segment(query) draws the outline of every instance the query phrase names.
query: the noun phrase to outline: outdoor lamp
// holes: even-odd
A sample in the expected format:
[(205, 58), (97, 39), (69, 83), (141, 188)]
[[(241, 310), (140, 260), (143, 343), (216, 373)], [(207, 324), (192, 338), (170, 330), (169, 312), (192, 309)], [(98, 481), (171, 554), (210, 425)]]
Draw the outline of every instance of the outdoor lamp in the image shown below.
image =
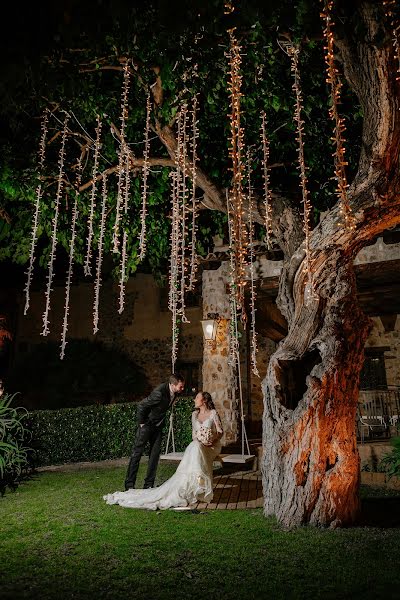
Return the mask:
[(219, 314), (211, 314), (209, 313), (206, 319), (202, 320), (201, 323), (203, 329), (203, 333), (204, 339), (208, 345), (215, 347), (215, 343), (216, 337), (219, 318)]

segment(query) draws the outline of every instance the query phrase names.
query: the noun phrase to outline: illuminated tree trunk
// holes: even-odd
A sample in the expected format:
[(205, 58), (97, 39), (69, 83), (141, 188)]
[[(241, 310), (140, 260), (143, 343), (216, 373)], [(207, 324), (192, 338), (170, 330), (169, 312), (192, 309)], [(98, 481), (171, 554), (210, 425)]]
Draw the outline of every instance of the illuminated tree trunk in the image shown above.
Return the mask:
[(364, 116), (362, 144), (358, 171), (349, 190), (349, 196), (357, 227), (351, 232), (341, 229), (338, 207), (334, 208), (311, 233), (311, 255), (317, 299), (306, 307), (304, 300), (304, 251), (301, 246), (294, 253), (281, 245), (286, 257), (277, 303), (288, 322), (288, 334), (271, 358), (267, 375), (263, 383), (264, 400), (263, 439), (264, 456), (262, 465), (265, 515), (275, 515), (283, 525), (290, 527), (306, 523), (322, 526), (339, 526), (353, 523), (358, 513), (359, 458), (357, 450), (355, 425), (359, 375), (363, 360), (363, 349), (370, 327), (357, 302), (353, 261), (358, 251), (381, 232), (400, 223), (400, 183), (398, 167), (400, 140), (399, 84), (396, 80), (396, 68), (389, 33), (385, 28), (381, 3), (362, 0), (347, 2), (337, 1), (340, 30), (336, 41), (347, 80), (359, 98)]

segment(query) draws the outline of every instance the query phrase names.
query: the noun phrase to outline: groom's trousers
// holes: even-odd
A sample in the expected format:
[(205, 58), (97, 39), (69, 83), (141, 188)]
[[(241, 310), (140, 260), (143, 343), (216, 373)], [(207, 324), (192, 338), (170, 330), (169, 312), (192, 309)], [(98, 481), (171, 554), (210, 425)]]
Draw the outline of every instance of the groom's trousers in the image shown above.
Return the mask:
[(141, 428), (139, 425), (137, 432), (130, 460), (127, 471), (125, 482), (125, 489), (134, 488), (140, 461), (147, 443), (149, 443), (149, 457), (146, 477), (144, 483), (145, 488), (153, 487), (161, 449), (162, 433), (163, 428), (162, 424), (159, 426), (145, 423)]

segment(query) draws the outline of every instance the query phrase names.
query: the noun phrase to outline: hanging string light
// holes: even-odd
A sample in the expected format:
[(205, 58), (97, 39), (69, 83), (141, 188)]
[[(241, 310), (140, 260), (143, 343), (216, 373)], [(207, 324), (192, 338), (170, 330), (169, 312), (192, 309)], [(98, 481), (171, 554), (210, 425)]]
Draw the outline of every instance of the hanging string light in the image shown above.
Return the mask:
[(130, 81), (130, 70), (128, 61), (126, 61), (123, 68), (123, 82), (121, 100), (120, 133), (120, 144), (119, 151), (118, 174), (117, 198), (116, 211), (116, 216), (113, 231), (113, 253), (119, 253), (119, 229), (121, 214), (121, 208), (123, 203), (124, 193), (124, 167), (126, 160), (126, 154), (128, 154), (128, 148), (126, 142), (126, 124), (128, 116), (129, 85)]
[(394, 51), (395, 58), (397, 63), (397, 74), (396, 79), (400, 81), (400, 22), (396, 14), (396, 9), (398, 6), (397, 0), (383, 0), (384, 7), (386, 16), (390, 23), (392, 31), (392, 39)]
[(169, 285), (169, 309), (172, 314), (172, 352), (171, 356), (173, 373), (175, 365), (177, 359), (179, 330), (178, 323), (178, 280), (180, 257), (181, 256), (179, 251), (180, 243), (179, 204), (179, 183), (177, 170), (170, 171), (171, 185), (172, 224), (171, 231), (171, 251), (170, 262)]
[(69, 306), (70, 302), (70, 290), (72, 278), (76, 232), (76, 226), (78, 215), (78, 209), (79, 191), (81, 183), (82, 171), (82, 161), (83, 155), (81, 155), (78, 161), (77, 166), (75, 186), (75, 197), (72, 212), (71, 237), (69, 251), (69, 261), (66, 281), (65, 294), (65, 301), (63, 323), (62, 327), (60, 359), (63, 359), (65, 355), (65, 349), (67, 344), (66, 337), (68, 329)]
[(250, 273), (250, 311), (251, 315), (250, 332), (250, 358), (252, 371), (255, 376), (260, 377), (257, 365), (257, 355), (258, 351), (257, 342), (257, 334), (255, 326), (256, 316), (255, 299), (256, 301), (255, 280), (254, 253), (253, 237), (254, 233), (253, 214), (254, 205), (253, 198), (253, 193), (251, 181), (251, 158), (252, 160), (250, 149), (247, 150), (247, 181), (248, 187), (249, 219), (248, 227), (249, 231), (249, 251)]
[(87, 276), (91, 276), (92, 272), (91, 268), (92, 250), (92, 246), (94, 230), (94, 218), (96, 202), (97, 184), (97, 179), (99, 159), (102, 123), (98, 114), (97, 117), (96, 136), (95, 140), (92, 176), (92, 181), (90, 199), (90, 208), (88, 222), (88, 231), (86, 253), (84, 265), (84, 274)]
[(242, 157), (243, 151), (243, 129), (241, 125), (241, 111), (240, 104), (242, 95), (241, 91), (242, 77), (240, 72), (241, 62), (241, 48), (236, 39), (233, 29), (228, 30), (230, 40), (229, 63), (230, 69), (228, 85), (231, 105), (230, 124), (231, 133), (230, 140), (230, 157), (232, 161), (232, 170), (233, 174), (232, 185), (230, 192), (232, 210), (228, 216), (231, 220), (232, 238), (234, 253), (234, 280), (237, 308), (242, 311), (242, 319), (245, 315), (244, 308), (244, 288), (246, 284), (245, 273), (246, 275), (247, 231), (244, 219), (243, 196), (243, 183), (244, 169)]
[(94, 288), (93, 318), (93, 334), (95, 334), (99, 331), (98, 327), (99, 319), (99, 304), (101, 281), (101, 274), (103, 255), (103, 248), (106, 216), (107, 194), (107, 176), (104, 172), (102, 179), (102, 202), (99, 237), (98, 248), (98, 252), (96, 264), (96, 278)]
[(187, 197), (188, 193), (187, 184), (187, 164), (188, 110), (187, 104), (184, 102), (181, 112), (181, 131), (180, 154), (178, 158), (181, 168), (180, 170), (181, 174), (180, 184), (181, 182), (180, 205), (181, 210), (180, 219), (181, 226), (180, 247), (181, 254), (180, 267), (180, 313), (182, 322), (189, 322), (185, 313), (186, 270), (186, 247), (187, 225)]
[(143, 260), (146, 252), (146, 227), (147, 205), (147, 183), (149, 172), (149, 164), (150, 142), (149, 136), (150, 128), (151, 103), (150, 96), (150, 89), (147, 94), (146, 111), (146, 120), (144, 138), (144, 145), (142, 177), (142, 198), (141, 221), (141, 229), (139, 245), (139, 260)]
[(302, 118), (302, 106), (303, 100), (302, 96), (300, 76), (298, 63), (299, 61), (299, 47), (288, 43), (287, 48), (288, 55), (291, 57), (291, 69), (294, 81), (292, 88), (293, 88), (296, 98), (295, 102), (294, 119), (297, 129), (298, 157), (300, 176), (300, 186), (302, 191), (303, 211), (303, 229), (305, 236), (305, 266), (304, 270), (306, 275), (305, 300), (307, 306), (315, 296), (315, 292), (313, 282), (313, 273), (311, 265), (310, 234), (311, 236), (310, 225), (310, 218), (312, 209), (307, 184), (306, 168), (304, 154), (304, 122)]
[(33, 267), (35, 259), (35, 250), (37, 239), (37, 232), (40, 209), (40, 204), (43, 194), (43, 189), (41, 181), (41, 178), (43, 174), (45, 158), (46, 144), (48, 129), (49, 110), (45, 108), (41, 122), (41, 136), (39, 146), (39, 161), (38, 176), (39, 182), (36, 191), (35, 209), (33, 217), (31, 238), (30, 255), (29, 264), (27, 272), (27, 281), (24, 289), (25, 293), (25, 300), (24, 315), (26, 315), (30, 304), (30, 290), (33, 274)]
[(192, 163), (191, 168), (192, 190), (192, 218), (191, 231), (190, 254), (190, 271), (188, 289), (189, 291), (193, 291), (197, 273), (198, 261), (196, 249), (197, 229), (197, 212), (196, 189), (196, 183), (197, 163), (198, 159), (197, 154), (197, 140), (199, 135), (198, 130), (197, 110), (198, 106), (198, 95), (194, 94), (192, 101), (191, 116), (191, 124), (192, 128), (191, 143)]
[(264, 199), (265, 217), (264, 221), (266, 232), (267, 249), (271, 249), (272, 223), (272, 199), (270, 187), (269, 153), (269, 140), (266, 133), (266, 115), (265, 111), (261, 111), (261, 138), (263, 155), (262, 164), (264, 187)]
[[(119, 306), (118, 310), (119, 314), (122, 314), (125, 304), (125, 293), (126, 273), (127, 251), (128, 232), (126, 228), (128, 224), (125, 224), (123, 235), (120, 272), (119, 293)], [(130, 187), (130, 182), (129, 155), (126, 155), (125, 173), (124, 198), (125, 198), (124, 205), (124, 211), (125, 219), (127, 219)]]
[(326, 80), (330, 87), (332, 103), (329, 112), (330, 117), (334, 123), (334, 134), (332, 138), (336, 148), (334, 154), (335, 177), (337, 182), (337, 194), (340, 204), (341, 224), (348, 230), (353, 230), (355, 226), (354, 216), (351, 208), (348, 196), (348, 186), (346, 174), (346, 167), (348, 164), (345, 157), (345, 144), (344, 132), (346, 128), (344, 118), (339, 115), (338, 107), (341, 101), (341, 93), (342, 83), (339, 76), (339, 72), (336, 66), (334, 56), (334, 41), (333, 28), (334, 24), (332, 16), (333, 0), (324, 0), (324, 9), (321, 16), (325, 23), (324, 33), (325, 39), (325, 58), (327, 74)]
[(52, 285), (54, 274), (54, 265), (57, 242), (57, 234), (59, 211), (61, 197), (63, 189), (64, 181), (65, 146), (67, 137), (69, 116), (66, 112), (65, 115), (61, 143), (59, 153), (58, 163), (59, 167), (57, 188), (52, 226), (52, 236), (50, 256), (48, 264), (47, 284), (45, 294), (46, 301), (45, 308), (43, 315), (43, 327), (41, 335), (46, 336), (50, 333), (49, 324), (50, 298), (52, 289)]

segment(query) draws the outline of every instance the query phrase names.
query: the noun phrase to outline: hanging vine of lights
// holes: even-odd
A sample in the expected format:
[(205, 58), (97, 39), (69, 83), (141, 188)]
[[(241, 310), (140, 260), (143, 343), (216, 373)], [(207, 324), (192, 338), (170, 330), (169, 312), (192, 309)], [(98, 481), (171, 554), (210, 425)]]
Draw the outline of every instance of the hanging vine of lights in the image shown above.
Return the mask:
[(307, 184), (306, 168), (304, 154), (304, 122), (302, 118), (302, 106), (303, 100), (302, 96), (300, 76), (298, 63), (299, 61), (299, 47), (288, 43), (287, 48), (288, 55), (291, 57), (291, 69), (294, 81), (292, 88), (294, 90), (296, 98), (294, 108), (294, 119), (297, 130), (298, 157), (300, 176), (300, 186), (302, 191), (303, 211), (303, 229), (305, 236), (305, 271), (307, 279), (305, 290), (305, 301), (308, 305), (315, 296), (315, 292), (313, 282), (313, 274), (311, 264), (310, 235), (311, 235), (310, 224), (310, 217), (312, 209)]
[(234, 283), (237, 309), (242, 311), (242, 319), (245, 318), (244, 305), (244, 288), (246, 284), (246, 259), (248, 238), (246, 225), (244, 220), (243, 197), (243, 186), (244, 168), (242, 156), (243, 152), (243, 129), (241, 125), (241, 112), (240, 103), (242, 95), (241, 90), (242, 78), (240, 70), (241, 64), (241, 48), (235, 36), (235, 28), (228, 30), (230, 41), (230, 49), (228, 55), (230, 68), (228, 86), (230, 94), (231, 113), (229, 117), (230, 121), (230, 157), (232, 161), (232, 170), (233, 174), (232, 185), (230, 192), (231, 208), (227, 218), (231, 220), (231, 227), (234, 256)]
[(327, 82), (330, 87), (332, 105), (329, 110), (330, 117), (334, 123), (333, 141), (336, 148), (334, 154), (335, 177), (337, 182), (337, 194), (340, 203), (341, 225), (348, 230), (353, 230), (355, 227), (355, 221), (348, 197), (348, 186), (346, 174), (346, 167), (348, 164), (345, 157), (345, 142), (344, 133), (346, 129), (344, 118), (339, 115), (338, 107), (341, 101), (341, 93), (342, 83), (339, 76), (339, 72), (335, 64), (334, 51), (334, 37), (333, 30), (334, 24), (332, 16), (333, 0), (324, 0), (324, 8), (321, 13), (321, 17), (325, 23), (324, 33), (325, 41), (324, 49), (327, 74)]
[(178, 320), (178, 279), (180, 268), (180, 237), (181, 233), (179, 213), (179, 183), (177, 170), (170, 171), (171, 187), (172, 221), (171, 232), (171, 252), (170, 261), (169, 284), (169, 302), (168, 307), (172, 314), (172, 351), (171, 355), (172, 365), (172, 373), (174, 371), (178, 350), (179, 327)]
[(398, 6), (398, 0), (383, 0), (383, 4), (386, 16), (390, 23), (392, 31), (392, 39), (394, 51), (395, 58), (397, 63), (397, 74), (396, 79), (400, 81), (400, 22), (396, 14), (396, 9)]
[(87, 276), (91, 276), (92, 272), (91, 268), (92, 252), (92, 246), (94, 230), (94, 217), (96, 204), (97, 182), (99, 159), (102, 123), (98, 114), (97, 116), (96, 137), (95, 139), (94, 152), (92, 175), (92, 181), (90, 199), (90, 208), (88, 222), (88, 229), (86, 253), (84, 265), (84, 274)]
[(128, 61), (125, 61), (123, 68), (123, 82), (121, 100), (120, 133), (120, 143), (118, 160), (118, 178), (117, 193), (116, 214), (113, 232), (113, 253), (119, 253), (119, 229), (121, 216), (121, 212), (124, 196), (124, 186), (125, 180), (124, 173), (125, 169), (126, 155), (129, 154), (126, 142), (126, 125), (128, 117), (129, 83), (130, 85), (130, 70)]
[(178, 156), (178, 162), (180, 165), (180, 182), (181, 186), (180, 193), (180, 207), (181, 211), (180, 216), (181, 229), (180, 242), (180, 250), (181, 254), (180, 267), (180, 306), (179, 311), (182, 322), (189, 322), (186, 316), (185, 311), (186, 272), (186, 247), (187, 225), (187, 200), (188, 192), (187, 181), (188, 177), (187, 170), (187, 163), (188, 111), (187, 103), (183, 103), (181, 110), (181, 116), (180, 141), (179, 145), (180, 149), (180, 156)]
[(54, 215), (52, 221), (52, 238), (50, 255), (48, 265), (48, 269), (47, 282), (45, 294), (46, 301), (45, 306), (45, 310), (43, 314), (43, 327), (41, 335), (46, 336), (50, 333), (49, 324), (50, 298), (52, 289), (52, 284), (54, 276), (54, 265), (57, 242), (57, 233), (59, 213), (60, 202), (63, 189), (64, 181), (65, 148), (68, 131), (69, 114), (65, 113), (61, 143), (59, 152), (58, 163), (59, 167), (57, 188), (54, 211)]
[(146, 109), (146, 117), (144, 137), (144, 144), (142, 178), (142, 197), (141, 220), (141, 229), (139, 245), (139, 260), (143, 260), (146, 252), (146, 227), (147, 205), (147, 185), (149, 170), (150, 138), (149, 140), (150, 124), (151, 108), (150, 89), (147, 94)]
[(62, 360), (65, 355), (65, 349), (67, 344), (66, 337), (68, 329), (68, 323), (70, 299), (70, 290), (72, 278), (76, 235), (76, 226), (78, 215), (78, 202), (80, 194), (79, 189), (80, 189), (82, 174), (82, 161), (83, 155), (81, 155), (78, 161), (77, 166), (75, 186), (75, 196), (72, 210), (71, 231), (71, 237), (69, 251), (69, 259), (65, 290), (65, 300), (63, 321), (62, 328), (60, 352), (60, 359)]
[(99, 305), (101, 281), (101, 274), (103, 255), (103, 249), (105, 228), (106, 216), (107, 194), (107, 176), (104, 172), (102, 179), (102, 201), (100, 225), (98, 248), (98, 252), (96, 264), (96, 278), (94, 288), (93, 317), (93, 334), (96, 334), (99, 330), (98, 326), (99, 320)]
[(38, 178), (39, 180), (36, 190), (35, 209), (33, 217), (31, 239), (29, 264), (27, 272), (27, 280), (25, 288), (25, 300), (24, 315), (26, 315), (30, 304), (30, 290), (33, 274), (33, 267), (35, 259), (35, 251), (37, 239), (37, 233), (40, 210), (40, 204), (43, 194), (43, 188), (41, 178), (43, 174), (46, 149), (46, 143), (48, 128), (49, 111), (46, 109), (43, 114), (41, 122), (41, 135), (38, 154), (39, 158)]
[(261, 132), (262, 154), (262, 166), (264, 189), (264, 200), (265, 216), (264, 223), (266, 231), (266, 236), (267, 248), (271, 249), (272, 223), (272, 199), (270, 185), (269, 153), (269, 140), (266, 131), (266, 115), (265, 111), (261, 111)]
[[(119, 306), (118, 310), (119, 314), (122, 314), (125, 304), (125, 295), (126, 273), (127, 251), (128, 234), (127, 229), (127, 223), (125, 222), (122, 245), (120, 273), (119, 292)], [(125, 221), (127, 218), (129, 201), (130, 183), (129, 155), (126, 155), (125, 174), (124, 197), (124, 209)]]
[(198, 259), (196, 250), (197, 228), (197, 211), (196, 188), (196, 183), (197, 163), (198, 159), (197, 154), (198, 124), (197, 116), (198, 104), (198, 98), (196, 93), (192, 98), (191, 119), (191, 143), (190, 141), (192, 158), (191, 170), (192, 190), (191, 194), (192, 206), (191, 242), (190, 243), (190, 271), (188, 287), (188, 291), (193, 291), (196, 280), (196, 276), (198, 264)]
[(249, 240), (249, 252), (250, 274), (250, 348), (250, 359), (252, 371), (255, 376), (260, 377), (257, 365), (257, 355), (258, 351), (257, 342), (257, 334), (255, 326), (256, 316), (255, 299), (256, 301), (255, 280), (254, 255), (254, 247), (253, 242), (254, 234), (253, 211), (254, 207), (251, 177), (251, 161), (252, 159), (250, 150), (247, 151), (247, 180), (248, 188), (249, 216), (248, 220)]

